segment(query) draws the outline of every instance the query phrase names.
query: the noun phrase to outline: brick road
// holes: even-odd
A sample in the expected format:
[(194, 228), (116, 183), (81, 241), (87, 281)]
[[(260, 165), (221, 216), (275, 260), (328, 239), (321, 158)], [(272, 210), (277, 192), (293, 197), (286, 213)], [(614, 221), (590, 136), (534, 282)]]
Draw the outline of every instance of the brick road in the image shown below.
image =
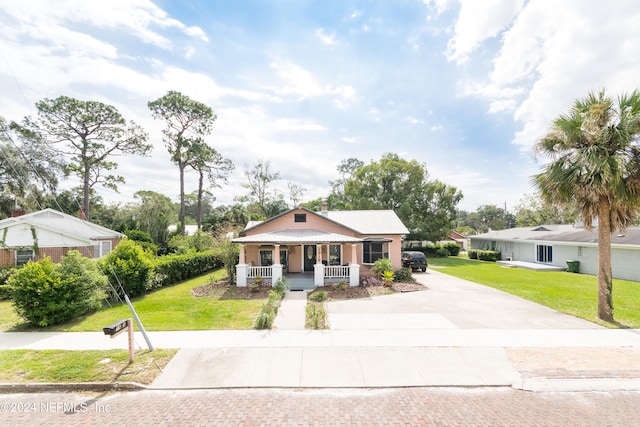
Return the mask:
[(148, 426), (197, 425), (236, 426), (348, 426), (352, 425), (365, 426), (385, 425), (414, 426), (621, 426), (640, 425), (640, 392), (572, 392), (534, 393), (505, 388), (400, 388), (396, 389), (342, 389), (338, 390), (288, 389), (246, 389), (167, 391), (147, 391), (96, 395), (61, 393), (0, 395), (0, 425), (23, 426), (120, 426), (125, 425)]

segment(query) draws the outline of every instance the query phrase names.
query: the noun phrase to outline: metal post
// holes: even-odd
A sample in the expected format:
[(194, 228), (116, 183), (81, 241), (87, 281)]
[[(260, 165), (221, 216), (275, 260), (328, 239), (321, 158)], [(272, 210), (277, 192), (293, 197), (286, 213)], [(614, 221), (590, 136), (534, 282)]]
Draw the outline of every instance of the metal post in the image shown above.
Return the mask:
[(142, 324), (126, 293), (125, 296), (124, 294), (125, 300), (131, 311), (133, 316), (134, 317), (139, 328), (147, 344), (150, 351), (154, 351), (154, 348), (150, 341)]

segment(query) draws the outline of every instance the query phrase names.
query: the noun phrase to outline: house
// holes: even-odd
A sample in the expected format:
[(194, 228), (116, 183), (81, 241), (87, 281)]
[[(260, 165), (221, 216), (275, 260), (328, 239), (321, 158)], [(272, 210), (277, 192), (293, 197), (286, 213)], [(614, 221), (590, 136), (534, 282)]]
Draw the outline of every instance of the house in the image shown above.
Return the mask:
[[(562, 267), (567, 267), (567, 261), (579, 261), (579, 272), (593, 275), (597, 275), (598, 253), (598, 238), (596, 229), (589, 231), (578, 225), (546, 225), (540, 226), (508, 229), (488, 232), (470, 237), (472, 249), (496, 250), (501, 252), (501, 259), (506, 260), (542, 263)], [(623, 233), (613, 233), (611, 238), (612, 272), (614, 278), (636, 281), (640, 281), (640, 270), (637, 266), (640, 256), (640, 228), (629, 228)]]
[(271, 278), (272, 284), (285, 274), (287, 278), (310, 276), (314, 286), (321, 286), (328, 281), (346, 281), (352, 286), (358, 286), (361, 268), (367, 272), (377, 259), (388, 258), (396, 268), (400, 268), (402, 239), (409, 232), (393, 210), (328, 211), (324, 203), (321, 212), (315, 212), (301, 207), (295, 208), (262, 222), (250, 222), (247, 226), (233, 242), (240, 244), (240, 259), (237, 268), (237, 286), (246, 286), (248, 281), (258, 276)]
[(31, 260), (36, 261), (48, 256), (55, 262), (59, 262), (64, 254), (70, 250), (77, 250), (84, 256), (91, 258), (98, 258), (110, 252), (125, 235), (87, 221), (52, 209), (44, 210), (26, 214), (18, 211), (16, 216), (0, 220), (0, 267), (12, 266), (25, 264)]

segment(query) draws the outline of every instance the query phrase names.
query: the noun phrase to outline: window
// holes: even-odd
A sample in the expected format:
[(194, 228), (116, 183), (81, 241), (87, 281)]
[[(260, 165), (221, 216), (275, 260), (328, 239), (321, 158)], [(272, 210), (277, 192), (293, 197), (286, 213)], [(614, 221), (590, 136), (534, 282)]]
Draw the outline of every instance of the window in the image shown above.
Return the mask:
[(389, 255), (383, 252), (383, 242), (363, 242), (363, 263), (368, 264), (373, 264), (376, 260), (387, 257)]
[(98, 241), (94, 246), (94, 258), (99, 258), (111, 252), (112, 248), (112, 242), (110, 241)]
[(271, 266), (273, 263), (273, 251), (271, 250), (260, 250), (260, 266)]
[(341, 265), (341, 245), (330, 245), (329, 248), (329, 265)]
[(30, 261), (34, 261), (35, 257), (33, 249), (21, 249), (15, 251), (15, 265), (18, 266), (27, 264)]
[(536, 261), (539, 262), (546, 263), (550, 263), (553, 261), (552, 256), (552, 246), (542, 245), (537, 245), (536, 248)]
[(294, 214), (294, 222), (306, 222), (306, 214)]

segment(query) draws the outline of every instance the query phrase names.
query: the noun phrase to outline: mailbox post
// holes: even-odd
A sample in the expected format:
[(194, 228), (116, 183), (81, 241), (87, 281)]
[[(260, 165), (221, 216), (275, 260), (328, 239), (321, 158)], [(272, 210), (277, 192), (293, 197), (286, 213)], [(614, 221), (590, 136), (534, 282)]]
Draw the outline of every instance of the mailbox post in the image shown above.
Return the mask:
[(117, 321), (108, 326), (103, 328), (104, 334), (110, 336), (111, 339), (115, 337), (127, 329), (128, 335), (129, 358), (129, 362), (133, 362), (135, 353), (134, 343), (133, 328), (133, 318), (123, 319)]

